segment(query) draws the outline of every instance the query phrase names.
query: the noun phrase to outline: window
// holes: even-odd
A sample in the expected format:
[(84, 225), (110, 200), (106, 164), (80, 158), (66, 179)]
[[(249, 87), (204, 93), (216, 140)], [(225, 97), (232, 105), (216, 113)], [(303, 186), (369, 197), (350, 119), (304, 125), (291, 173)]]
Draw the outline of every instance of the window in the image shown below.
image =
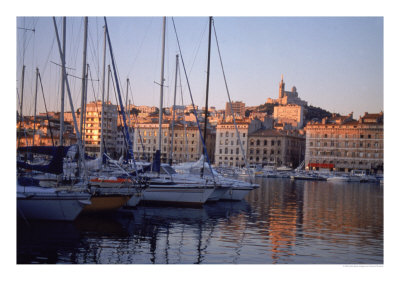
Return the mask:
[(275, 142), (275, 141), (272, 140), (271, 142), (271, 146), (274, 146)]
[(259, 146), (260, 144), (260, 140), (257, 139), (256, 141), (256, 145)]
[(267, 140), (264, 140), (264, 146), (267, 146)]

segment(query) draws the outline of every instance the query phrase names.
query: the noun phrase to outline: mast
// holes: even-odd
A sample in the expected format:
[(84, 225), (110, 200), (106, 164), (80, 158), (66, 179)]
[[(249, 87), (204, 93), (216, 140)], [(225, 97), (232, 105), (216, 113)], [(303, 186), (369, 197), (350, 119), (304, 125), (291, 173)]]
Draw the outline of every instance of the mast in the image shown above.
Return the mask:
[(173, 145), (174, 135), (175, 117), (175, 113), (176, 99), (177, 81), (177, 77), (179, 61), (179, 56), (177, 53), (176, 58), (176, 65), (175, 78), (174, 97), (173, 112), (172, 125), (171, 142), (170, 155), (170, 159), (169, 164), (172, 165), (173, 155)]
[(162, 134), (162, 127), (163, 107), (163, 97), (164, 77), (164, 69), (165, 49), (165, 33), (166, 21), (166, 17), (163, 17), (163, 27), (162, 48), (162, 53), (161, 68), (160, 89), (160, 95), (159, 116), (159, 132), (158, 145), (158, 149), (160, 153), (160, 157), (161, 156), (161, 152)]
[[(111, 104), (109, 96), (110, 88), (110, 84), (111, 68), (109, 64), (108, 66), (108, 73), (107, 78), (108, 76), (107, 83), (107, 94), (106, 99), (107, 103), (110, 102)], [(109, 126), (110, 126), (108, 122), (108, 119), (106, 119), (106, 128), (108, 133), (109, 131)], [(118, 116), (118, 110), (117, 112), (117, 118)], [(106, 148), (105, 146), (107, 145), (105, 143), (104, 146)], [(108, 149), (105, 149), (105, 150), (106, 151)], [(115, 140), (115, 137), (114, 138)]]
[(208, 110), (208, 106), (209, 86), (210, 68), (210, 64), (211, 44), (211, 32), (212, 22), (212, 18), (210, 15), (209, 22), (209, 31), (208, 48), (208, 52), (207, 71), (206, 92), (206, 105), (205, 110), (204, 131), (204, 144), (205, 144), (203, 148), (203, 166), (201, 170), (201, 177), (203, 177), (205, 160), (206, 154), (207, 149), (206, 151), (207, 130)]
[(104, 149), (104, 127), (105, 107), (104, 103), (105, 89), (105, 74), (106, 54), (106, 29), (104, 25), (104, 36), (103, 55), (103, 61), (102, 80), (102, 100), (101, 119), (101, 132), (100, 151), (100, 155), (101, 159), (103, 157)]
[(87, 41), (88, 21), (88, 17), (84, 17), (84, 37), (83, 52), (82, 73), (82, 82), (81, 103), (81, 112), (80, 125), (81, 139), (82, 145), (84, 148), (83, 141), (83, 120), (85, 117), (85, 91), (86, 83), (85, 85), (86, 77), (86, 63)]
[[(22, 128), (23, 118), (23, 104), (24, 88), (24, 84), (25, 70), (26, 66), (24, 65), (23, 64), (21, 78), (22, 78), (21, 83), (21, 93), (20, 110), (20, 123), (19, 130), (21, 133)], [(18, 147), (19, 145), (20, 137), (19, 139), (18, 137)]]
[(111, 41), (108, 29), (106, 17), (104, 17), (104, 19), (106, 30), (108, 43), (113, 70), (115, 79), (118, 98), (119, 103), (121, 108), (120, 112), (123, 118), (125, 133), (128, 146), (128, 159), (132, 159), (133, 160), (133, 164), (136, 172), (136, 178), (138, 173), (137, 170), (136, 164), (133, 153), (133, 149), (132, 142), (130, 138), (129, 131), (127, 127), (126, 116), (121, 95), (116, 68), (115, 61), (112, 48)]
[(53, 22), (55, 30), (56, 36), (59, 52), (63, 67), (62, 69), (64, 73), (66, 87), (72, 114), (74, 124), (77, 135), (77, 139), (79, 152), (79, 156), (82, 166), (83, 166), (84, 176), (85, 181), (87, 181), (87, 175), (85, 166), (85, 162), (81, 141), (81, 133), (79, 130), (75, 114), (74, 107), (71, 94), (70, 88), (66, 74), (65, 65), (65, 60), (63, 56), (61, 45), (60, 41), (56, 22), (55, 17), (53, 17)]
[[(65, 86), (65, 81), (64, 72), (65, 71), (61, 70), (61, 81), (62, 79), (61, 86), (61, 99), (60, 120), (60, 146), (63, 146), (64, 142), (63, 136), (64, 132), (64, 106)], [(65, 61), (66, 38), (66, 17), (63, 17), (63, 35), (62, 40), (63, 38), (62, 52), (63, 60)], [(65, 65), (63, 65), (62, 68), (65, 68)]]
[[(131, 133), (130, 124), (130, 116), (128, 104), (128, 92), (129, 82), (129, 78), (127, 78), (126, 87), (126, 99), (125, 104), (126, 112), (126, 116), (128, 119), (127, 124), (129, 133), (130, 131)], [(134, 139), (133, 142), (134, 144)]]
[[(34, 112), (34, 119), (33, 126), (34, 124), (33, 133), (32, 142), (32, 146), (34, 146), (34, 142), (36, 129), (36, 118), (37, 100), (37, 96), (38, 82), (39, 70), (40, 69), (36, 68), (36, 72), (35, 89)], [(50, 124), (49, 125), (50, 127)]]
[(87, 101), (88, 83), (89, 65), (88, 63), (86, 66), (85, 82), (84, 91), (84, 102), (83, 117), (84, 115), (83, 122), (83, 128), (81, 132), (83, 141), (82, 143), (83, 147), (83, 151), (85, 152), (85, 148), (86, 130), (86, 109)]

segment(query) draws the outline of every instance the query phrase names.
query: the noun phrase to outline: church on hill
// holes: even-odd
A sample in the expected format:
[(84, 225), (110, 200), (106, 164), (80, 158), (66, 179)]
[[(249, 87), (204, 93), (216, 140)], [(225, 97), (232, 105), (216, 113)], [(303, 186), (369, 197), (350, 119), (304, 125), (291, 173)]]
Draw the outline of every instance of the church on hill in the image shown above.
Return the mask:
[(277, 104), (282, 105), (295, 104), (301, 106), (305, 106), (307, 105), (307, 101), (301, 100), (298, 96), (297, 90), (295, 86), (292, 87), (291, 91), (285, 91), (285, 84), (283, 80), (283, 75), (282, 75), (280, 84), (279, 85), (279, 98), (276, 99), (268, 98), (266, 103), (269, 104)]

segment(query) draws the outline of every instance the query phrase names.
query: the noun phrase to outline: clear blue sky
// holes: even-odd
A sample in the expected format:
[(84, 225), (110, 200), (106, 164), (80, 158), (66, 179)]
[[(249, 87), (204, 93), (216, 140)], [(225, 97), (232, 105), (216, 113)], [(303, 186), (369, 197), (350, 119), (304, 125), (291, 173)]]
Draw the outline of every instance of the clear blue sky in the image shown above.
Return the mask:
[[(300, 97), (312, 105), (343, 114), (354, 112), (355, 118), (367, 111), (376, 112), (383, 110), (383, 18), (379, 17), (221, 17), (215, 16), (214, 20), (231, 97), (233, 101), (242, 100), (249, 106), (263, 104), (268, 97), (277, 98), (279, 82), (283, 73), (287, 91), (296, 86)], [(129, 97), (137, 105), (159, 105), (159, 86), (153, 82), (160, 82), (162, 17), (110, 17), (107, 21), (125, 98), (126, 78), (130, 79), (132, 87)], [(35, 34), (28, 31), (17, 30), (17, 87), (19, 84), (23, 54), (23, 42), (25, 38), (25, 63), (27, 70), (24, 113), (33, 113), (34, 71), (37, 66), (42, 74), (48, 110), (59, 110), (60, 88), (59, 67), (52, 62), (60, 63), (52, 18), (46, 17), (18, 17), (16, 27), (35, 28)], [(175, 21), (195, 103), (204, 107), (205, 95), (208, 30), (208, 17), (176, 17)], [(67, 67), (74, 69), (69, 72), (80, 78), (82, 70), (83, 17), (72, 17), (67, 19)], [(88, 61), (93, 79), (101, 79), (103, 33), (103, 18), (89, 17)], [(167, 32), (165, 73), (166, 85), (164, 106), (172, 106), (175, 66), (175, 56), (178, 52), (177, 44), (171, 18), (167, 18)], [(209, 105), (223, 108), (228, 100), (223, 79), (214, 35), (212, 41), (210, 93)], [(70, 77), (75, 109), (80, 106), (80, 80)], [(89, 87), (89, 101), (101, 97), (99, 81), (95, 81)], [(182, 76), (184, 104), (191, 104), (185, 81)], [(43, 99), (39, 97), (39, 109), (43, 110)], [(61, 18), (56, 19), (61, 32)], [(111, 99), (115, 103), (114, 92)], [(182, 102), (180, 95), (177, 103)]]

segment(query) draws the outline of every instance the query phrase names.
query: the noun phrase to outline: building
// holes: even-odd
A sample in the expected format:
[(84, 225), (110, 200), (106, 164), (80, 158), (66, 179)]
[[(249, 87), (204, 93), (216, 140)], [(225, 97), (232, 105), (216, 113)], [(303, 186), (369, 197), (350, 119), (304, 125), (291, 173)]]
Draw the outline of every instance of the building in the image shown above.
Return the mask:
[[(162, 125), (161, 161), (168, 162), (172, 155), (172, 162), (177, 163), (188, 161), (195, 161), (199, 160), (203, 152), (203, 148), (202, 143), (197, 125), (193, 123), (188, 123), (188, 124), (177, 122), (174, 127), (173, 133), (170, 122), (164, 122)], [(136, 124), (133, 149), (136, 157), (143, 160), (151, 160), (155, 153), (159, 149), (158, 142), (159, 129), (158, 122), (149, 122), (145, 123)], [(207, 134), (206, 144), (208, 155), (212, 162), (214, 158), (215, 140), (215, 131), (212, 127), (208, 127)], [(203, 134), (204, 124), (201, 128)], [(171, 146), (171, 141), (174, 144)], [(172, 134), (174, 135), (172, 140)]]
[[(21, 125), (19, 119), (17, 122), (17, 147), (32, 146), (60, 146), (60, 120), (55, 118), (59, 118), (59, 114), (49, 114), (50, 115), (42, 114), (36, 117), (30, 116), (25, 116)], [(78, 142), (72, 125), (68, 122), (64, 122), (63, 146), (69, 146)], [(21, 127), (24, 130), (20, 130)]]
[(352, 113), (347, 116), (341, 116), (334, 114), (331, 119), (325, 118), (320, 122), (309, 122), (305, 128), (306, 132), (306, 144), (305, 165), (306, 169), (315, 170), (326, 169), (336, 171), (366, 170), (372, 173), (383, 172), (384, 139), (383, 112), (376, 114), (365, 113), (358, 121), (353, 119)]
[(305, 135), (297, 130), (290, 131), (286, 131), (274, 129), (260, 129), (248, 135), (247, 156), (250, 164), (272, 165), (277, 167), (282, 166), (296, 167), (303, 161), (305, 152)]
[(296, 104), (290, 104), (286, 105), (279, 105), (274, 107), (274, 113), (273, 115), (275, 122), (282, 124), (289, 124), (294, 128), (300, 129), (303, 128), (304, 112), (304, 107)]
[[(262, 122), (257, 119), (251, 120), (236, 120), (237, 130), (234, 123), (231, 121), (222, 122), (216, 126), (215, 158), (215, 164), (218, 166), (233, 166), (240, 167), (245, 165), (242, 148), (246, 156), (247, 143), (249, 134), (261, 128)], [(239, 133), (239, 138), (237, 135), (237, 131)]]
[[(103, 130), (105, 151), (112, 155), (116, 152), (117, 126), (118, 111), (116, 106), (107, 101), (104, 105), (104, 114), (102, 111), (102, 101), (94, 101), (86, 104), (84, 125), (83, 128), (83, 137), (86, 154), (98, 156), (100, 153), (100, 144), (102, 132), (101, 131), (101, 120), (104, 115), (104, 117)], [(78, 111), (78, 126), (80, 126), (80, 108)]]
[(227, 102), (226, 105), (225, 113), (225, 117), (232, 116), (232, 113), (234, 113), (236, 117), (237, 116), (241, 117), (245, 117), (245, 103), (241, 101), (236, 101), (232, 102)]
[(294, 85), (291, 91), (285, 91), (285, 84), (283, 80), (283, 74), (279, 86), (279, 97), (276, 99), (267, 98), (267, 103), (277, 104), (281, 105), (296, 104), (302, 106), (306, 106), (307, 102), (299, 98), (298, 94), (297, 89)]

